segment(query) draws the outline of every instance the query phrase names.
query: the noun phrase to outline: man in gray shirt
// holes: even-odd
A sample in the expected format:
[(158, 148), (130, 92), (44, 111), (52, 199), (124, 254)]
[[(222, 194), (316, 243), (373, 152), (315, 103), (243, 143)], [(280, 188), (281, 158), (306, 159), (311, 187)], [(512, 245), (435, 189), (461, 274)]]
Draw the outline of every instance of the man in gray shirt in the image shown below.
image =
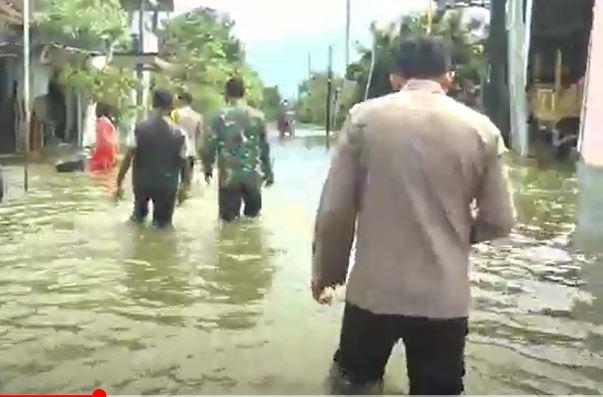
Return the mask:
[(514, 226), (515, 212), (502, 156), (506, 150), (500, 132), (489, 119), (445, 95), (451, 81), (450, 60), (445, 44), (436, 39), (424, 38), (401, 42), (397, 57), (397, 70), (391, 82), (403, 88), (398, 92), (359, 104), (351, 110), (335, 152), (324, 188), (317, 216), (314, 246), (312, 291), (315, 299), (323, 304), (325, 288), (346, 283), (351, 247), (356, 236), (355, 262), (347, 281), (346, 302), (339, 348), (335, 356), (336, 368), (349, 386), (380, 385), (393, 346), (402, 338), (405, 345), (411, 394), (459, 394), (463, 391), (464, 349), (470, 303), (469, 258), (472, 243), (506, 236)]

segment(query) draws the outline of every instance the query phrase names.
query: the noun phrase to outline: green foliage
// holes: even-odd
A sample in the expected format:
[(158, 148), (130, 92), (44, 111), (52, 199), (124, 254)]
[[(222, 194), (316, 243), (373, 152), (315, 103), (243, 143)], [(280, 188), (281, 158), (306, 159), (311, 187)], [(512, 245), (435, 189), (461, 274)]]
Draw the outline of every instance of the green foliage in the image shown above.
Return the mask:
[[(37, 18), (40, 38), (45, 42), (53, 42), (82, 49), (104, 51), (107, 45), (112, 45), (117, 42), (127, 40), (127, 14), (121, 6), (119, 0), (39, 0), (36, 6), (36, 11), (40, 14)], [(133, 114), (130, 103), (130, 94), (136, 83), (132, 75), (132, 71), (119, 69), (112, 67), (107, 67), (100, 71), (87, 67), (84, 63), (78, 64), (72, 63), (61, 66), (60, 73), (61, 84), (66, 88), (80, 91), (94, 100), (112, 105), (115, 109), (118, 117), (125, 119), (131, 118)]]
[(282, 99), (278, 86), (272, 87), (265, 87), (263, 91), (263, 97), (261, 109), (265, 114), (268, 119), (272, 119), (276, 118), (279, 114), (281, 110), (281, 105)]
[(85, 94), (96, 102), (111, 105), (116, 111), (116, 115), (122, 120), (131, 120), (135, 115), (135, 108), (131, 103), (131, 92), (135, 88), (137, 83), (133, 75), (131, 70), (125, 70), (112, 67), (105, 67), (102, 71), (94, 70), (90, 70), (83, 66), (75, 66), (67, 65), (61, 71), (60, 82), (66, 87), (77, 90)]
[[(432, 34), (445, 38), (451, 44), (452, 59), (456, 75), (456, 79), (460, 86), (459, 91), (466, 85), (479, 85), (481, 80), (481, 70), (483, 70), (483, 43), (473, 40), (471, 33), (472, 23), (464, 24), (462, 10), (451, 10), (434, 16), (432, 27)], [(407, 37), (425, 36), (428, 24), (427, 13), (404, 15), (398, 24), (393, 24), (381, 29), (373, 25), (371, 29), (375, 47), (375, 62), (373, 74), (368, 94), (369, 98), (381, 96), (391, 92), (391, 87), (389, 81), (389, 75), (395, 63), (396, 46), (400, 39)], [(359, 60), (348, 67), (347, 78), (357, 82), (357, 90), (355, 96), (355, 102), (363, 101), (371, 64), (372, 48), (359, 47), (361, 55)]]
[(158, 80), (165, 86), (178, 90), (186, 90), (192, 94), (195, 99), (194, 107), (206, 114), (214, 114), (224, 103), (224, 85), (229, 78), (236, 76), (243, 78), (245, 82), (247, 91), (247, 99), (250, 105), (259, 107), (261, 105), (263, 85), (258, 75), (246, 62), (242, 43), (235, 36), (233, 32), (234, 22), (228, 17), (206, 8), (199, 8), (195, 10), (167, 21), (165, 28), (165, 35), (166, 39), (164, 48), (168, 61), (174, 64), (183, 66), (179, 73), (164, 73)]
[(41, 37), (48, 41), (56, 41), (62, 44), (75, 46), (86, 49), (103, 49), (106, 43), (111, 43), (125, 36), (127, 27), (127, 15), (121, 6), (119, 0), (40, 0), (37, 8), (40, 13), (39, 26)]
[[(300, 86), (299, 97), (297, 104), (297, 115), (300, 122), (309, 124), (326, 125), (326, 120), (327, 116), (326, 112), (328, 92), (327, 84), (328, 80), (326, 73), (316, 73), (309, 80), (305, 80)], [(331, 116), (334, 118), (333, 123), (333, 128), (337, 129), (342, 125), (346, 115), (354, 100), (355, 86), (346, 83), (344, 79), (339, 76), (334, 76), (332, 87), (332, 99)], [(336, 92), (340, 93), (338, 101), (334, 100), (337, 98)]]

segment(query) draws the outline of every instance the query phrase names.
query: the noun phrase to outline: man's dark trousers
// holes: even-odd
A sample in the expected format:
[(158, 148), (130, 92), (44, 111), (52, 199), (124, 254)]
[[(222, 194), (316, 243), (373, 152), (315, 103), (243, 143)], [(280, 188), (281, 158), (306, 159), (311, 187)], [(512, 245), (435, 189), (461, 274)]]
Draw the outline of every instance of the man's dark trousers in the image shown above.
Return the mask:
[(382, 382), (386, 365), (395, 344), (402, 338), (406, 351), (407, 369), (410, 385), (410, 395), (458, 395), (463, 392), (464, 360), (465, 339), (468, 332), (468, 318), (444, 319), (440, 320), (396, 315), (378, 315), (346, 302), (339, 349), (335, 355), (335, 362), (341, 376), (347, 382), (359, 389)]
[(219, 189), (219, 206), (220, 218), (226, 222), (230, 222), (240, 216), (242, 202), (244, 204), (244, 216), (253, 218), (258, 216), (262, 207), (262, 202), (261, 187), (251, 183), (237, 183)]
[(153, 208), (153, 223), (156, 227), (163, 228), (171, 226), (175, 205), (177, 190), (173, 189), (143, 189), (139, 188), (134, 191), (135, 200), (133, 213), (131, 219), (137, 223), (142, 223), (146, 218), (149, 212), (148, 205), (152, 200)]

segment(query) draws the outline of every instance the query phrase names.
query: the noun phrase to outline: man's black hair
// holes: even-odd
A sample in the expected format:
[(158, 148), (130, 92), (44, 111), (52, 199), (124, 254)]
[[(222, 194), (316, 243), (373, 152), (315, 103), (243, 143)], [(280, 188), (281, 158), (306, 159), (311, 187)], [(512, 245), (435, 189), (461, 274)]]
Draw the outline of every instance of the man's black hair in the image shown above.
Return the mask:
[(185, 104), (190, 105), (193, 103), (193, 98), (191, 94), (187, 92), (182, 92), (179, 96), (180, 100), (182, 100)]
[(153, 108), (158, 109), (165, 110), (163, 111), (171, 110), (173, 106), (173, 94), (169, 90), (160, 88), (154, 90), (152, 104)]
[(241, 78), (235, 77), (230, 79), (229, 79), (227, 83), (225, 88), (227, 97), (230, 98), (243, 98), (245, 95), (245, 86), (244, 82)]
[(396, 57), (396, 66), (397, 72), (408, 79), (414, 78), (425, 79), (429, 79), (436, 78), (450, 71), (451, 63), (448, 46), (442, 39), (434, 37), (419, 37), (415, 38), (402, 40), (399, 44)]

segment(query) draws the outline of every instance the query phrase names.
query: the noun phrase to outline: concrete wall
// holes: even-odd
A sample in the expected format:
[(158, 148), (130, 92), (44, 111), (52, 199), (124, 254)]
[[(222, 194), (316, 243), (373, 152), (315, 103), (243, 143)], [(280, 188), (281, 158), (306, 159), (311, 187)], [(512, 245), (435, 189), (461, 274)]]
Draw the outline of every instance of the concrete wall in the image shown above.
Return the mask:
[(527, 73), (529, 49), (530, 27), (532, 4), (532, 0), (527, 0), (524, 9), (524, 0), (507, 0), (506, 23), (508, 38), (508, 77), (510, 101), (510, 127), (511, 145), (514, 151), (523, 156), (528, 154), (529, 131), (528, 126), (528, 104), (525, 90), (527, 83)]
[(584, 103), (582, 117), (581, 138), (579, 144), (579, 149), (586, 164), (591, 166), (603, 168), (603, 73), (600, 72), (603, 70), (603, 0), (595, 0), (593, 24), (591, 38), (588, 69), (586, 75), (586, 84), (584, 98)]
[[(38, 57), (35, 53), (31, 55), (30, 72), (30, 86), (31, 92), (30, 97), (32, 106), (35, 98), (48, 94), (48, 84), (52, 76), (52, 69), (50, 66), (41, 64)], [(18, 58), (14, 58), (8, 63), (7, 74), (8, 81), (18, 81), (18, 97), (21, 102), (24, 98), (23, 85), (23, 66), (22, 57)], [(16, 151), (21, 152), (25, 151), (26, 140), (24, 124), (20, 123), (17, 127), (16, 136)], [(10, 88), (12, 91), (12, 82)]]

